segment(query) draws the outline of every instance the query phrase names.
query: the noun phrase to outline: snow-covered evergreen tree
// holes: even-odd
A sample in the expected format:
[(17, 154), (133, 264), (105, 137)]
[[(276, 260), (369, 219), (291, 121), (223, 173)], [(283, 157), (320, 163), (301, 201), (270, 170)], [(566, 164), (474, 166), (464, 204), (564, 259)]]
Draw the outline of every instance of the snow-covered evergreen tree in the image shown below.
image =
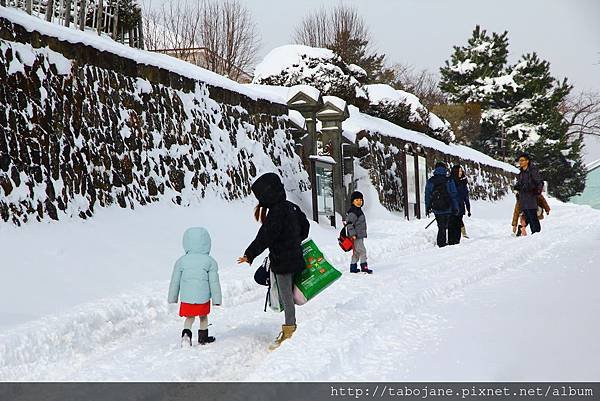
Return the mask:
[(447, 94), (449, 101), (456, 103), (487, 103), (491, 101), (494, 94), (493, 87), (494, 83), (490, 79), (501, 76), (507, 62), (508, 48), (507, 32), (500, 34), (494, 33), (490, 36), (477, 25), (465, 47), (455, 46), (450, 61), (446, 61), (445, 66), (440, 69), (441, 77), (439, 88)]
[(582, 161), (582, 138), (568, 136), (569, 126), (561, 114), (560, 107), (572, 88), (566, 80), (558, 81), (550, 74), (550, 63), (539, 58), (536, 53), (524, 55), (516, 64), (508, 67), (506, 74), (498, 79), (511, 83), (512, 90), (504, 90), (495, 104), (503, 108), (491, 108), (483, 113), (483, 119), (491, 130), (500, 131), (505, 130), (506, 150), (510, 150), (509, 157), (520, 151), (526, 151), (532, 154), (544, 174), (544, 178), (548, 181), (550, 193), (559, 199), (566, 200), (583, 190), (585, 185), (585, 171)]
[(482, 111), (481, 133), (472, 146), (496, 158), (512, 159), (517, 152), (524, 151), (531, 153), (549, 184), (549, 193), (565, 201), (583, 190), (585, 183), (585, 170), (582, 163), (582, 139), (568, 136), (569, 128), (562, 117), (560, 106), (572, 88), (565, 79), (561, 83), (550, 74), (550, 62), (542, 60), (534, 53), (523, 55), (515, 65), (506, 66), (508, 44), (507, 33), (489, 35), (477, 26), (466, 47), (455, 46), (451, 58), (441, 70), (442, 77), (440, 87), (451, 101), (458, 103), (480, 103)]

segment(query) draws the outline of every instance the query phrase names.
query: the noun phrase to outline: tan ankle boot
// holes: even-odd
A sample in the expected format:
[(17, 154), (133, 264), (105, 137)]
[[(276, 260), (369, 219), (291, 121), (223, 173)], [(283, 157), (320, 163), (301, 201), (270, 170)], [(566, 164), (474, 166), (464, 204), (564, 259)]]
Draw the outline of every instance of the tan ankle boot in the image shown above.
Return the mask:
[(275, 340), (269, 347), (269, 350), (273, 350), (277, 348), (281, 345), (281, 343), (287, 339), (291, 338), (296, 329), (297, 325), (282, 325), (282, 330), (279, 334), (279, 335)]

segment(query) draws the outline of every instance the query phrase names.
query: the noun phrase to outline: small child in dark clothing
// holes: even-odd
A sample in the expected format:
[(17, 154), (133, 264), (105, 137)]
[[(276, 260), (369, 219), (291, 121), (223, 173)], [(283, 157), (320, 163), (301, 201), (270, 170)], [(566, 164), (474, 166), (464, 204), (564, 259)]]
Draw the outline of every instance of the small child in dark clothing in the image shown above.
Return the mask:
[[(361, 271), (370, 274), (374, 272), (368, 268), (367, 259), (367, 252), (364, 243), (364, 239), (367, 238), (367, 227), (366, 218), (362, 210), (362, 208), (364, 201), (362, 193), (356, 191), (351, 194), (351, 206), (347, 213), (346, 220), (346, 229), (348, 236), (354, 240), (353, 247), (353, 252), (351, 260), (350, 269), (350, 273), (357, 273)], [(357, 264), (360, 260), (360, 271), (357, 267)]]

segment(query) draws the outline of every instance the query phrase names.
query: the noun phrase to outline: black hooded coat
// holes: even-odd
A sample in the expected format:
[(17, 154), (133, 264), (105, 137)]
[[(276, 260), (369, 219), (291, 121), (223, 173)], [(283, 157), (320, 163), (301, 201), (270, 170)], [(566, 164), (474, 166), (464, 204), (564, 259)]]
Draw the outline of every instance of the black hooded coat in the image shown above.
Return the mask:
[(298, 272), (305, 268), (301, 242), (308, 237), (310, 225), (305, 215), (298, 206), (291, 202), (286, 200), (286, 193), (279, 177), (273, 173), (267, 173), (258, 178), (252, 186), (252, 191), (258, 200), (260, 206), (268, 209), (268, 214), (256, 237), (246, 250), (245, 255), (250, 263), (267, 248), (269, 249), (270, 267), (274, 273), (282, 274)]

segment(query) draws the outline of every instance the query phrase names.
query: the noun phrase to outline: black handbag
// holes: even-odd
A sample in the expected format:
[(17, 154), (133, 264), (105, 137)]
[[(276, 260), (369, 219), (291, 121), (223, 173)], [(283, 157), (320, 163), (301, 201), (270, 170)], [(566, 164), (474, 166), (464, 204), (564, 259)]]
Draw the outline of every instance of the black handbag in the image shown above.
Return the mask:
[(254, 277), (255, 282), (260, 285), (267, 286), (267, 292), (265, 300), (264, 311), (266, 312), (270, 299), (271, 282), (270, 281), (270, 260), (268, 255), (262, 263), (255, 272)]
[(269, 257), (266, 257), (262, 264), (256, 270), (254, 275), (254, 279), (257, 284), (265, 286), (269, 286), (270, 277), (269, 266)]

